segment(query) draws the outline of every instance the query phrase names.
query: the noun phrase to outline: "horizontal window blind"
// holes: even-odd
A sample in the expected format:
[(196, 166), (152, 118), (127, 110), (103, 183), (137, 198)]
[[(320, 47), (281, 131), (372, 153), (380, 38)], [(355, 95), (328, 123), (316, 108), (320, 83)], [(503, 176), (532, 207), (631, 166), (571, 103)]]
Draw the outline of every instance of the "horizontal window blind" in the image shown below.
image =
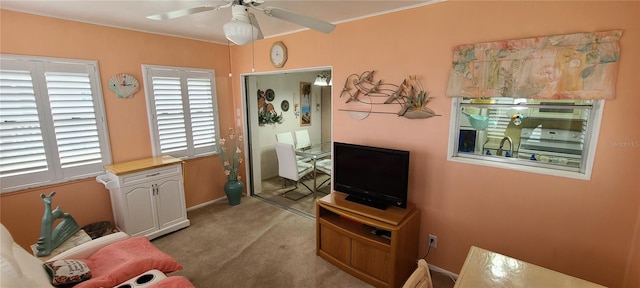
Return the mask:
[[(487, 138), (491, 139), (495, 142), (500, 142), (505, 136), (505, 132), (508, 125), (511, 119), (507, 114), (510, 109), (509, 107), (499, 106), (494, 106), (488, 108), (489, 126), (487, 129)], [(493, 103), (500, 104), (513, 104), (513, 99), (509, 98), (495, 98)]]

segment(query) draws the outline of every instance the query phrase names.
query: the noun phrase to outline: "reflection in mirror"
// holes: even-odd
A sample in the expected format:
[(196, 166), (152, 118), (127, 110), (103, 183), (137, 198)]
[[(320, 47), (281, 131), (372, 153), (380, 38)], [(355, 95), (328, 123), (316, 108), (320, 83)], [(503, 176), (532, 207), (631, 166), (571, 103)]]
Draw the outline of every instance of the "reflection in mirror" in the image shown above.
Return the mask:
[(484, 99), (464, 99), (458, 102), (458, 116), (456, 155), (463, 157), (468, 156), (490, 161), (495, 161), (573, 171), (583, 171), (584, 167), (586, 142), (589, 135), (589, 127), (594, 100), (554, 100), (503, 98), (486, 98)]
[[(315, 216), (314, 197), (305, 197), (295, 201), (281, 196), (282, 191), (290, 190), (292, 183), (284, 182), (278, 175), (279, 166), (275, 149), (276, 135), (280, 133), (292, 133), (296, 131), (305, 130), (309, 136), (310, 146), (324, 142), (331, 143), (332, 111), (332, 86), (319, 86), (313, 85), (318, 75), (324, 75), (324, 84), (331, 83), (331, 68), (327, 67), (291, 71), (278, 71), (244, 76), (246, 120), (247, 126), (247, 137), (250, 153), (247, 153), (248, 174), (247, 185), (251, 194), (289, 209), (295, 209), (310, 216)], [(301, 125), (302, 110), (300, 83), (309, 83), (310, 94), (308, 106), (311, 121), (305, 126)], [(282, 118), (280, 122), (260, 124), (258, 120), (260, 107), (274, 107), (276, 114)], [(317, 196), (321, 197), (331, 191), (331, 185), (326, 184), (319, 187)], [(317, 173), (317, 183), (321, 183), (331, 177), (325, 173)], [(313, 187), (313, 175), (303, 181), (309, 181), (308, 186)], [(267, 97), (266, 91), (273, 91), (273, 97)], [(260, 95), (257, 91), (264, 91), (264, 97), (257, 99)], [(294, 199), (299, 197), (294, 197), (293, 192), (286, 193)], [(302, 191), (299, 193), (308, 194), (308, 191)]]

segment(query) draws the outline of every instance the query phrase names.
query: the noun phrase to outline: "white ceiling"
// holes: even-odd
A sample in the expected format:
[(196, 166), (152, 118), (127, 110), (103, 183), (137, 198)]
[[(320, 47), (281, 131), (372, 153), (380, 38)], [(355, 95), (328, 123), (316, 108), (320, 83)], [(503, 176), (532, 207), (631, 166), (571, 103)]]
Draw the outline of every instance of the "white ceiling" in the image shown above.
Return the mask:
[[(113, 0), (0, 0), (0, 8), (10, 10), (101, 25), (213, 42), (226, 44), (227, 42), (221, 27), (231, 19), (231, 9), (227, 8), (216, 11), (208, 11), (169, 20), (149, 20), (146, 16), (182, 9), (208, 5), (218, 6), (225, 3), (221, 0), (198, 1), (194, 0), (137, 0), (131, 1)], [(439, 2), (444, 0), (417, 1), (359, 0), (346, 1), (326, 0), (322, 1), (312, 0), (265, 0), (260, 8), (271, 7), (280, 8), (336, 24), (391, 12)], [(258, 22), (266, 38), (309, 29), (275, 18), (269, 17), (259, 10), (251, 10), (256, 16)]]

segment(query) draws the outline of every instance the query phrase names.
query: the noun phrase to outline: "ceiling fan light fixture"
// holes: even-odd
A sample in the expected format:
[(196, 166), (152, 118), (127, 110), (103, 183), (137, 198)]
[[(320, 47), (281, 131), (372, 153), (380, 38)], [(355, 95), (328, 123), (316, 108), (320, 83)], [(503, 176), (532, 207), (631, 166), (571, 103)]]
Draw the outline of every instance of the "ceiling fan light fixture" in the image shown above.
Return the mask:
[(320, 75), (318, 75), (315, 80), (314, 83), (314, 85), (319, 86), (327, 86), (328, 84), (327, 79), (323, 77)]
[(245, 45), (251, 43), (257, 39), (259, 34), (259, 30), (255, 26), (251, 24), (247, 7), (240, 5), (232, 5), (232, 17), (231, 21), (227, 23), (223, 26), (223, 30), (227, 39), (234, 43), (238, 45)]
[(327, 71), (324, 71), (317, 75), (317, 76), (314, 82), (314, 85), (317, 86), (332, 86), (331, 72)]
[(224, 25), (223, 28), (226, 38), (237, 45), (241, 45), (240, 46), (248, 44), (256, 40), (258, 36), (258, 29), (249, 23), (240, 21), (236, 21), (232, 20)]

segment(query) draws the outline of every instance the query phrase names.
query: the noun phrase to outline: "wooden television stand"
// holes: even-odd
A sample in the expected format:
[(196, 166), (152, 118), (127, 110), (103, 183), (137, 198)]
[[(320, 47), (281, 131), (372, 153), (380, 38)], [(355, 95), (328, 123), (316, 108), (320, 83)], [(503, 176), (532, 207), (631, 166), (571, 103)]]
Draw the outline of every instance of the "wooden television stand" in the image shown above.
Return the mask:
[[(381, 210), (345, 200), (346, 194), (334, 191), (330, 194), (316, 201), (316, 254), (341, 269), (360, 279), (377, 287), (401, 287), (417, 266), (418, 252), (419, 226), (420, 219), (419, 212), (413, 205), (409, 205), (405, 210), (394, 206)], [(390, 237), (377, 236), (371, 231), (378, 231), (389, 232)]]

